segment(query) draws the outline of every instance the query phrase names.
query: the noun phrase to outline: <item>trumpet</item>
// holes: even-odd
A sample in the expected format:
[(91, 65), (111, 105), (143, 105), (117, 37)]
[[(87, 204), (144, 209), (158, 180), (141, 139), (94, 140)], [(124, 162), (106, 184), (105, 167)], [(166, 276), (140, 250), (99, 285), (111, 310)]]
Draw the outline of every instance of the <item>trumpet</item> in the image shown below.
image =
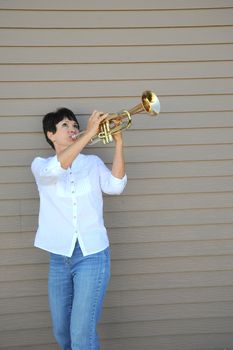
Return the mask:
[[(107, 144), (113, 141), (113, 135), (123, 130), (127, 129), (131, 126), (132, 122), (131, 116), (142, 112), (146, 112), (152, 116), (158, 115), (160, 111), (160, 102), (158, 98), (154, 92), (149, 90), (145, 90), (142, 94), (140, 103), (129, 110), (123, 110), (117, 113), (111, 113), (100, 123), (98, 133), (94, 136), (92, 138), (89, 143), (91, 145), (101, 141), (105, 144)], [(77, 136), (81, 135), (83, 133), (79, 133)]]

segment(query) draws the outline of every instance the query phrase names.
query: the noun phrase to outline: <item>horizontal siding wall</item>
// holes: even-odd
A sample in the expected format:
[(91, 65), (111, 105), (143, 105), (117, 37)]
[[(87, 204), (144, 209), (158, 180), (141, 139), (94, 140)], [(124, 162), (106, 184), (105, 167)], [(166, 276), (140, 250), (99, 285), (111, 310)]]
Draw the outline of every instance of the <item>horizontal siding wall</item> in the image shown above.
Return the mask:
[[(173, 0), (123, 1), (79, 2), (75, 0), (57, 1), (1, 0), (0, 7), (0, 205), (0, 350), (58, 350), (52, 335), (47, 300), (47, 280), (48, 258), (46, 253), (33, 247), (38, 211), (38, 196), (29, 165), (36, 155), (47, 155), (51, 152), (44, 140), (41, 130), (41, 120), (44, 113), (65, 105), (80, 115), (81, 127), (85, 127), (89, 114), (95, 109), (115, 112), (138, 104), (143, 89), (152, 89), (158, 94), (162, 109), (158, 119), (143, 115), (133, 117), (133, 126), (124, 133), (128, 184), (123, 196), (105, 197), (105, 217), (112, 248), (112, 278), (106, 298), (100, 326), (102, 350), (153, 350), (220, 350), (233, 348), (233, 161), (233, 0)], [(88, 147), (85, 152), (99, 154), (110, 167), (114, 145), (103, 146), (99, 144), (94, 147)]]

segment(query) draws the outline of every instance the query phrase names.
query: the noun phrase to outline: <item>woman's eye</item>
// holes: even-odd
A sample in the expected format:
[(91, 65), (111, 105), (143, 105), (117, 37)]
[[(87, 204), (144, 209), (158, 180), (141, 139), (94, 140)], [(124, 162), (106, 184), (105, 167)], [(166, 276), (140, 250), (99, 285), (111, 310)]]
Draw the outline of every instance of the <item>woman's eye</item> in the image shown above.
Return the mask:
[(74, 128), (79, 129), (78, 125), (76, 124), (75, 123)]
[(69, 125), (67, 123), (63, 123), (62, 125), (63, 127), (67, 127)]

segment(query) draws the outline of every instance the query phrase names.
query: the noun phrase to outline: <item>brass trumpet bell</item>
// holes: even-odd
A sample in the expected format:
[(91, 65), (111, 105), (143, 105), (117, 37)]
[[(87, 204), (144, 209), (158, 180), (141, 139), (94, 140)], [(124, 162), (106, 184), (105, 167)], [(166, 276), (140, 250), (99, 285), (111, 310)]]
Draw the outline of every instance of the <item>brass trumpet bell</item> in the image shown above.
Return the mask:
[(101, 141), (105, 144), (109, 143), (113, 141), (112, 135), (117, 133), (130, 127), (132, 121), (131, 116), (142, 112), (146, 112), (152, 116), (158, 115), (160, 111), (160, 102), (158, 98), (154, 92), (148, 90), (143, 92), (141, 99), (141, 103), (137, 105), (129, 110), (124, 110), (120, 112), (116, 113), (110, 113), (107, 118), (103, 120), (100, 124), (99, 128), (99, 132), (91, 139), (90, 144), (94, 144)]

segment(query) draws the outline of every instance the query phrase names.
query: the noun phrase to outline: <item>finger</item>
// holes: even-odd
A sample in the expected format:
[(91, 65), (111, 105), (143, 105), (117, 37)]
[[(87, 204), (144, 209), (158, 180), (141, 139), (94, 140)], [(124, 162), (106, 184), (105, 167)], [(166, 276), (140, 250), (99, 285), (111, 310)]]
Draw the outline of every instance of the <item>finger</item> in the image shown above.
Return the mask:
[(96, 119), (96, 120), (98, 123), (98, 124), (105, 120), (107, 116), (107, 114), (105, 113), (100, 112)]
[(91, 116), (89, 117), (93, 119), (98, 117), (99, 113), (97, 110), (94, 110), (91, 115)]
[(99, 117), (102, 121), (104, 119), (107, 118), (108, 114), (109, 113), (101, 113)]

